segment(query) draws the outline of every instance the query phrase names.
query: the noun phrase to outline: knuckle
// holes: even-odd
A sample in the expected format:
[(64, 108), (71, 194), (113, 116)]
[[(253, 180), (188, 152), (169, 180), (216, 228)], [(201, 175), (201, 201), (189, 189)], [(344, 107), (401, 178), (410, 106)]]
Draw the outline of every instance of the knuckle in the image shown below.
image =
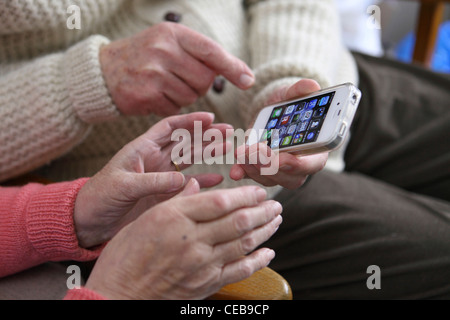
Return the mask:
[(174, 60), (177, 54), (177, 50), (178, 45), (176, 41), (171, 39), (167, 36), (165, 37), (160, 35), (161, 38), (159, 38), (147, 44), (146, 53), (149, 58), (154, 61), (158, 61), (159, 64), (164, 64), (164, 62)]
[(163, 37), (171, 36), (175, 36), (174, 35), (176, 31), (177, 25), (173, 23), (164, 21), (155, 26), (156, 29), (158, 33), (159, 34)]
[(207, 255), (205, 254), (205, 250), (201, 250), (198, 246), (192, 245), (189, 251), (189, 256), (191, 261), (194, 261), (197, 266), (202, 266), (207, 264), (209, 260), (208, 259)]
[(164, 69), (160, 67), (156, 67), (152, 65), (149, 65), (139, 71), (140, 75), (146, 78), (146, 79), (150, 79), (154, 82), (158, 81), (165, 78), (165, 73), (166, 73)]
[(164, 30), (165, 29), (171, 29), (172, 25), (170, 22), (164, 21), (162, 22), (157, 25), (159, 28)]
[(177, 49), (175, 45), (173, 43), (169, 42), (162, 42), (164, 43), (159, 43), (150, 49), (150, 51), (149, 55), (151, 55), (152, 59), (156, 59), (158, 60), (160, 64), (164, 65), (169, 66), (169, 63), (176, 60), (177, 56)]
[(240, 273), (243, 278), (247, 278), (251, 276), (254, 272), (254, 269), (252, 263), (248, 260), (243, 260), (240, 265), (239, 270)]
[(250, 252), (256, 248), (258, 244), (256, 240), (251, 236), (245, 236), (241, 241), (241, 247), (243, 252), (246, 253)]
[(199, 39), (201, 40), (197, 41), (197, 47), (199, 52), (200, 52), (202, 59), (207, 60), (209, 60), (214, 57), (214, 54), (217, 48), (216, 44), (214, 42), (210, 41), (204, 41), (203, 39)]
[(207, 38), (201, 37), (196, 38), (198, 39), (193, 39), (200, 59), (204, 61), (214, 61), (218, 64), (227, 62), (224, 58), (224, 50), (219, 44), (212, 40)]
[(229, 206), (229, 197), (223, 194), (218, 194), (217, 196), (213, 198), (213, 205), (219, 209), (220, 210), (227, 210), (227, 209)]
[(234, 221), (235, 229), (239, 232), (237, 233), (242, 233), (250, 230), (252, 226), (251, 223), (252, 221), (249, 210), (240, 210), (242, 211), (237, 212), (234, 217)]

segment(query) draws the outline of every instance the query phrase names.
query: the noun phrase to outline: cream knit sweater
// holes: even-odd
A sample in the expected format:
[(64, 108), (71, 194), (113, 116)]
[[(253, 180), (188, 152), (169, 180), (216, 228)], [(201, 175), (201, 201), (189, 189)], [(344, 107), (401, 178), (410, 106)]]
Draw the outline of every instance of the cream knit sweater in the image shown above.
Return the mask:
[[(101, 46), (117, 39), (130, 36), (152, 25), (163, 22), (167, 12), (182, 13), (182, 23), (216, 40), (230, 52), (247, 62), (254, 70), (257, 80), (255, 87), (247, 92), (241, 92), (228, 83), (223, 93), (210, 92), (196, 104), (183, 111), (188, 112), (203, 110), (217, 113), (216, 121), (232, 123), (236, 128), (245, 128), (263, 105), (265, 98), (278, 86), (305, 78), (316, 79), (323, 88), (345, 82), (357, 82), (356, 66), (350, 54), (342, 45), (337, 11), (332, 0), (268, 0), (264, 1), (220, 0), (12, 0), (0, 2), (0, 182), (36, 169), (49, 178), (58, 181), (93, 175), (124, 145), (147, 130), (158, 118), (154, 116), (144, 117), (122, 117), (110, 97), (102, 75), (98, 55)], [(68, 8), (73, 3), (81, 9), (81, 30), (67, 28)], [(219, 172), (228, 177), (229, 166), (205, 166), (192, 167), (189, 172)], [(328, 165), (337, 169), (342, 168), (342, 159), (332, 157)], [(228, 180), (220, 187), (237, 185)]]

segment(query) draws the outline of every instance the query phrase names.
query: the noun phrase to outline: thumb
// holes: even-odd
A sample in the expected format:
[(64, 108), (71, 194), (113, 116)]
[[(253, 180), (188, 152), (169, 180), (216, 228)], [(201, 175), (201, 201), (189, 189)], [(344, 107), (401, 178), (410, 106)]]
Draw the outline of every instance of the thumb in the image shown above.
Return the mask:
[(293, 85), (285, 91), (284, 95), (283, 100), (287, 100), (294, 99), (298, 97), (300, 97), (319, 91), (321, 88), (319, 84), (314, 80), (310, 79), (302, 79)]
[(128, 191), (131, 196), (135, 199), (140, 199), (149, 196), (157, 194), (169, 194), (181, 190), (185, 185), (186, 181), (185, 177), (182, 173), (176, 172), (159, 172), (155, 173), (133, 173), (132, 182), (128, 184), (129, 189)]

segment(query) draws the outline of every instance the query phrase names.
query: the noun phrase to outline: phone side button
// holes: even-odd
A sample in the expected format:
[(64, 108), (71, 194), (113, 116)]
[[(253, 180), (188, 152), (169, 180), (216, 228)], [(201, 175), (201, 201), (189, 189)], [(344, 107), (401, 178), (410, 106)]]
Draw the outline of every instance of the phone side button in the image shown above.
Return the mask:
[(346, 124), (342, 124), (340, 130), (339, 129), (339, 134), (340, 136), (344, 136), (347, 128)]

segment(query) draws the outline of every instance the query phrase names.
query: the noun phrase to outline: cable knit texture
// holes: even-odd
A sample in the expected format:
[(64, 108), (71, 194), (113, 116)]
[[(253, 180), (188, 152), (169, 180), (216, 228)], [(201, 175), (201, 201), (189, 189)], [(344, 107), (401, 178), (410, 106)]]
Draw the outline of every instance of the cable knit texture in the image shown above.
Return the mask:
[(67, 183), (60, 183), (47, 186), (36, 184), (31, 184), (22, 188), (0, 188), (0, 278), (22, 271), (49, 261), (66, 261), (70, 260), (81, 261), (88, 261), (96, 259), (99, 255), (101, 248), (91, 251), (80, 248), (77, 241), (73, 219), (73, 212), (77, 194), (87, 180), (82, 179)]
[[(0, 1), (0, 167), (0, 181), (41, 167), (39, 173), (58, 181), (94, 175), (124, 145), (144, 132), (160, 118), (154, 116), (142, 117), (122, 117), (111, 99), (102, 76), (98, 55), (101, 46), (111, 41), (132, 35), (148, 27), (164, 21), (164, 17), (168, 11), (181, 13), (183, 24), (216, 40), (230, 52), (247, 62), (253, 69), (257, 77), (256, 85), (252, 90), (241, 92), (228, 83), (223, 93), (210, 92), (196, 104), (186, 108), (183, 112), (202, 111), (215, 112), (218, 121), (231, 123), (237, 128), (246, 128), (264, 104), (264, 100), (277, 86), (305, 78), (316, 79), (323, 88), (346, 82), (357, 82), (356, 66), (348, 51), (342, 46), (338, 16), (333, 0), (269, 0), (263, 1), (219, 0), (42, 0)], [(69, 30), (65, 24), (69, 16), (66, 9), (72, 4), (77, 4), (81, 10), (81, 30)], [(216, 172), (228, 177), (230, 166), (204, 166), (192, 167), (187, 173)], [(242, 184), (227, 179), (220, 187), (234, 187)]]

